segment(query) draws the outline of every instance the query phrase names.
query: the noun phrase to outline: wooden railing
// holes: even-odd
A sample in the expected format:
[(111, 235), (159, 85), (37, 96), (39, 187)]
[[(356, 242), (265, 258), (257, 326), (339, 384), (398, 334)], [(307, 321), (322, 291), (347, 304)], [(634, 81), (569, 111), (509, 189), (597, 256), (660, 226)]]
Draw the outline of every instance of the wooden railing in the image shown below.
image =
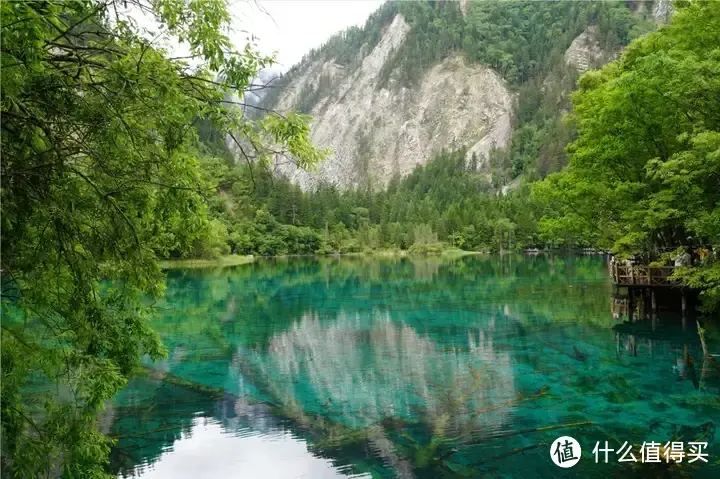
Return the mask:
[(611, 268), (611, 272), (614, 282), (619, 285), (637, 285), (660, 286), (671, 286), (677, 283), (669, 278), (675, 270), (673, 266), (652, 267), (645, 265), (634, 265), (630, 266), (618, 263), (614, 263)]

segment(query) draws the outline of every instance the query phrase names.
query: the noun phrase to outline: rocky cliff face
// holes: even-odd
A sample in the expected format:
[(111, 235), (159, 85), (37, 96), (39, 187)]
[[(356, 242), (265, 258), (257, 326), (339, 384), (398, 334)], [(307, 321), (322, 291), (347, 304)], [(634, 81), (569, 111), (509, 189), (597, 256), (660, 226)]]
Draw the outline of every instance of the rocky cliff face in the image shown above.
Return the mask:
[(467, 15), (468, 9), (468, 4), (469, 0), (460, 0), (460, 8), (463, 15), (463, 16)]
[(658, 21), (664, 23), (669, 21), (674, 11), (673, 4), (673, 0), (655, 0), (652, 7), (652, 14), (653, 18)]
[(574, 68), (580, 73), (584, 73), (602, 64), (607, 58), (600, 45), (597, 28), (595, 25), (590, 25), (577, 37), (573, 41), (565, 54), (565, 60), (566, 64)]
[[(593, 69), (601, 67), (601, 66), (614, 58), (620, 52), (610, 52), (604, 51), (601, 47), (599, 36), (599, 31), (597, 25), (589, 25), (579, 36), (575, 38), (565, 53), (565, 61), (567, 65), (573, 67), (581, 74)], [(661, 24), (669, 22), (674, 11), (673, 4), (673, 0), (655, 0), (650, 6), (649, 10), (651, 18), (657, 23)], [(639, 7), (648, 8), (645, 2), (638, 2)]]
[(443, 149), (469, 148), (468, 158), (475, 154), (480, 166), (493, 147), (504, 147), (509, 139), (514, 97), (499, 74), (487, 67), (469, 63), (459, 56), (450, 57), (427, 70), (412, 89), (390, 84), (381, 88), (384, 65), (405, 39), (410, 28), (399, 13), (386, 28), (379, 43), (363, 57), (356, 68), (342, 67), (329, 58), (321, 58), (300, 67), (293, 80), (280, 97), (276, 109), (282, 111), (294, 109), (304, 100), (303, 96), (322, 88), (333, 92), (314, 104), (310, 112), (315, 117), (312, 127), (312, 139), (318, 146), (331, 148), (330, 158), (319, 166), (318, 171), (311, 173), (280, 165), (279, 170), (307, 190), (322, 180), (343, 187), (361, 184), (384, 185), (395, 175), (405, 175)]

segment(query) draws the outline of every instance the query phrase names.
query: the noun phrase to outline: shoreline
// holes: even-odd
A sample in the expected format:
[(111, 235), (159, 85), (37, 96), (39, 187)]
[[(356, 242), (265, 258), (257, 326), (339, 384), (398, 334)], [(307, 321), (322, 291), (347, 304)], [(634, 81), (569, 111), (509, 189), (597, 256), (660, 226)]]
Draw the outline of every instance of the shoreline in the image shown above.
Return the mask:
[(160, 268), (164, 270), (181, 269), (198, 269), (237, 266), (251, 263), (259, 259), (305, 258), (327, 258), (360, 257), (394, 258), (439, 256), (440, 257), (460, 257), (472, 255), (484, 255), (489, 253), (478, 251), (471, 251), (456, 249), (450, 249), (439, 252), (430, 252), (414, 253), (407, 250), (377, 250), (366, 252), (340, 253), (297, 255), (260, 256), (250, 255), (226, 255), (212, 259), (169, 259), (159, 260)]
[[(183, 269), (195, 269), (237, 266), (252, 263), (259, 259), (308, 258), (356, 258), (360, 257), (379, 258), (433, 257), (431, 256), (457, 258), (474, 255), (488, 255), (494, 253), (489, 251), (473, 251), (452, 248), (440, 251), (433, 251), (413, 252), (409, 250), (393, 249), (386, 249), (361, 252), (294, 255), (287, 254), (270, 256), (242, 255), (231, 254), (211, 259), (196, 258), (192, 259), (170, 259), (158, 260), (162, 270)], [(530, 256), (560, 252), (569, 252), (577, 254), (605, 254), (598, 250), (591, 252), (586, 249), (573, 251), (558, 249), (527, 249), (513, 252)]]
[(203, 259), (199, 258), (193, 259), (167, 259), (159, 260), (161, 270), (182, 269), (194, 269), (235, 266), (252, 263), (256, 258), (252, 255), (225, 255), (218, 258), (210, 259)]

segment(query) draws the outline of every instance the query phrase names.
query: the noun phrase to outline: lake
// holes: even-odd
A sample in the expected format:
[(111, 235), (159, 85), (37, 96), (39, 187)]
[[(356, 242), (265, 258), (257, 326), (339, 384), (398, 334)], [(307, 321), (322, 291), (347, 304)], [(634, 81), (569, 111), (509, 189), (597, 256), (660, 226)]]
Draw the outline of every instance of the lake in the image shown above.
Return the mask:
[[(654, 332), (645, 322), (636, 325), (646, 333), (631, 334), (612, 329), (628, 319), (614, 301), (605, 261), (599, 257), (558, 257), (506, 255), (451, 258), (305, 258), (266, 260), (227, 269), (172, 271), (153, 325), (167, 345), (168, 358), (151, 365), (119, 394), (103, 421), (103, 426), (118, 442), (112, 453), (112, 466), (120, 477), (177, 478), (481, 477), (667, 477), (682, 472), (697, 477), (720, 477), (719, 450), (714, 427), (720, 420), (720, 384), (699, 364), (688, 374), (686, 358), (703, 358), (694, 331), (681, 332), (679, 317), (661, 313)], [(680, 468), (665, 462), (641, 464), (642, 442), (666, 443), (671, 440), (682, 442), (685, 453), (690, 452), (689, 442), (707, 442), (708, 464), (686, 455)], [(570, 469), (560, 469), (551, 459), (551, 445), (560, 436), (572, 436), (582, 448), (579, 462)], [(615, 451), (595, 462), (594, 446), (617, 450), (626, 442), (637, 461), (619, 463)], [(643, 450), (651, 460), (654, 445)]]

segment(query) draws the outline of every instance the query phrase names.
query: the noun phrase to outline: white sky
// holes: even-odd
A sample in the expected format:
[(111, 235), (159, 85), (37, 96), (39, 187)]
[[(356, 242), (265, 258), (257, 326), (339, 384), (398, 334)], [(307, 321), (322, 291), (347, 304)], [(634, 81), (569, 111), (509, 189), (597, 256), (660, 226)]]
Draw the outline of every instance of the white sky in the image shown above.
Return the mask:
[(255, 36), (257, 45), (263, 55), (277, 51), (278, 64), (272, 68), (285, 71), (301, 60), (302, 56), (310, 50), (323, 44), (330, 36), (352, 25), (363, 25), (369, 15), (381, 6), (384, 0), (229, 0), (230, 10), (233, 15), (235, 31), (231, 37), (238, 48), (243, 48), (250, 33)]

